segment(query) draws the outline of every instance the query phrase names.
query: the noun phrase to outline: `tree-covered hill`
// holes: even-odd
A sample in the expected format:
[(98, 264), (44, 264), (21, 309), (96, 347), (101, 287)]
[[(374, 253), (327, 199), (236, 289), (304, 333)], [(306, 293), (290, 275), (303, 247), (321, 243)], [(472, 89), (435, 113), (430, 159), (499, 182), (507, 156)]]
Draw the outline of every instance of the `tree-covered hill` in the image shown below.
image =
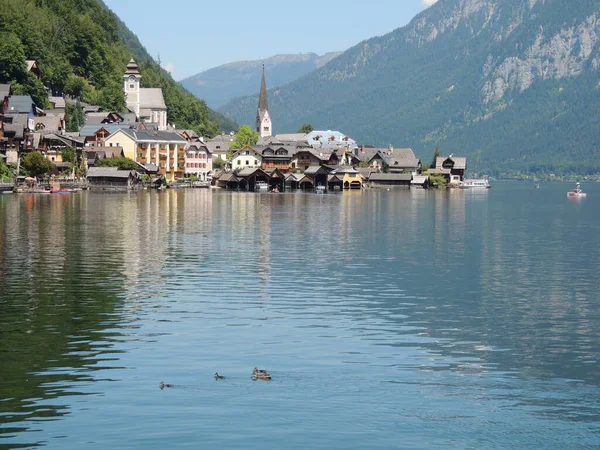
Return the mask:
[[(303, 123), (312, 123), (316, 128), (341, 130), (360, 142), (380, 146), (411, 146), (423, 160), (429, 160), (437, 144), (443, 153), (468, 156), (470, 172), (484, 172), (494, 175), (600, 173), (599, 152), (600, 130), (595, 123), (600, 102), (600, 0), (440, 0), (405, 27), (358, 44), (320, 69), (268, 94), (274, 130), (279, 133), (295, 130)], [(239, 122), (250, 122), (256, 110), (256, 96), (230, 102), (220, 110)]]
[[(127, 63), (132, 56), (139, 60), (143, 87), (162, 87), (169, 114), (169, 122), (175, 123), (178, 128), (190, 128), (205, 136), (212, 136), (223, 128), (226, 132), (236, 127), (234, 123), (209, 110), (205, 103), (184, 90), (149, 56), (139, 41), (116, 16), (99, 0), (0, 0), (0, 83), (13, 83), (13, 93), (30, 93), (40, 108), (47, 107), (44, 85), (56, 95), (68, 95), (79, 98), (86, 103), (101, 105), (104, 109), (122, 111), (126, 108), (122, 85), (122, 77)], [(36, 60), (42, 72), (41, 84), (26, 69), (25, 60)]]

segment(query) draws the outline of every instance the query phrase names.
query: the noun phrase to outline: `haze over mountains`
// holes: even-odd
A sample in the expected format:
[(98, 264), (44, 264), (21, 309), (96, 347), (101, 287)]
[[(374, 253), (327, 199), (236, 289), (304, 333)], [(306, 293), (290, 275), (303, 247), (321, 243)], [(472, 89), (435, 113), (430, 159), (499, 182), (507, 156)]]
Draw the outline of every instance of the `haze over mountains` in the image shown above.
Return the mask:
[[(412, 147), (423, 160), (429, 161), (436, 145), (445, 153), (468, 156), (470, 171), (484, 171), (493, 175), (528, 173), (539, 174), (600, 173), (597, 147), (600, 137), (600, 128), (596, 123), (600, 107), (600, 0), (440, 0), (412, 20), (410, 24), (385, 35), (362, 42), (320, 68), (284, 86), (269, 90), (269, 102), (274, 131), (278, 133), (295, 131), (304, 123), (310, 123), (319, 129), (338, 129), (362, 143)], [(252, 96), (231, 101), (219, 110), (240, 123), (253, 123), (258, 97)], [(267, 78), (270, 84), (272, 76), (267, 70)]]
[(204, 99), (211, 108), (217, 108), (237, 97), (255, 94), (258, 95), (263, 63), (269, 73), (269, 86), (275, 88), (291, 82), (329, 62), (343, 52), (331, 52), (320, 56), (314, 53), (278, 55), (262, 60), (234, 62), (213, 68), (185, 79), (180, 82), (186, 89), (198, 97)]

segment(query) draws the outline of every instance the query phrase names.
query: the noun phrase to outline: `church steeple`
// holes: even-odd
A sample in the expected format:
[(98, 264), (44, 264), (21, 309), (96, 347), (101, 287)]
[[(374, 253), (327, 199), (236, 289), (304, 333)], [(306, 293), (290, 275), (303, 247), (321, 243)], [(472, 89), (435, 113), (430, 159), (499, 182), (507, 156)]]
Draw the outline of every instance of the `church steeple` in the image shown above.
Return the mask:
[(127, 66), (125, 73), (123, 77), (124, 81), (124, 90), (127, 107), (139, 117), (140, 115), (140, 83), (142, 76), (139, 71), (139, 67), (132, 57)]
[(272, 125), (268, 108), (267, 93), (265, 70), (264, 64), (263, 63), (261, 85), (259, 97), (259, 101), (256, 118), (256, 129), (260, 137), (267, 137), (272, 135)]

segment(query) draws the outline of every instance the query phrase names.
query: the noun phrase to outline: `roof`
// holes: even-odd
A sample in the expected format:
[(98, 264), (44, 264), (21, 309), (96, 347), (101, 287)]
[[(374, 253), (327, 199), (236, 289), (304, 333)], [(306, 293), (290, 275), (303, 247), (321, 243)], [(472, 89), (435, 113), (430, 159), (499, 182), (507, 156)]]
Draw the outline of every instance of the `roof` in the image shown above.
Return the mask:
[(357, 170), (363, 179), (369, 179), (372, 173), (377, 173), (377, 169), (369, 167), (370, 168), (359, 167)]
[[(137, 142), (165, 142), (186, 144), (187, 142), (184, 138), (177, 133), (173, 131), (140, 130), (136, 130), (131, 128), (120, 128), (111, 133), (110, 137), (112, 137), (114, 133), (121, 131)], [(108, 125), (103, 127), (108, 130)]]
[(127, 65), (125, 75), (130, 75), (139, 76), (141, 79), (141, 75), (137, 64), (133, 58), (131, 58), (131, 59)]
[(373, 150), (378, 150), (387, 164), (392, 168), (418, 168), (420, 161), (414, 154), (413, 150), (409, 148), (382, 148), (380, 149), (370, 149)]
[(28, 126), (28, 114), (7, 114), (6, 117), (12, 118), (12, 123), (4, 123), (4, 129), (5, 133), (8, 132), (15, 132), (15, 138), (24, 138), (24, 131)]
[(304, 141), (307, 134), (305, 133), (290, 133), (288, 134), (278, 134), (274, 137), (277, 139), (284, 142), (291, 142)]
[(358, 151), (358, 155), (357, 155), (360, 160), (365, 162), (369, 162), (378, 155), (381, 159), (384, 159), (383, 150), (385, 149), (375, 148), (362, 148)]
[(8, 113), (32, 113), (34, 107), (34, 103), (30, 95), (14, 95), (9, 98)]
[(209, 154), (211, 154), (210, 149), (205, 145), (199, 142), (196, 142), (192, 143), (188, 143), (188, 145), (185, 152), (190, 151), (203, 151)]
[(381, 181), (412, 181), (412, 174), (408, 173), (409, 174), (401, 173), (373, 173), (370, 177), (371, 182), (376, 181), (374, 182)]
[(71, 141), (69, 138), (55, 134), (51, 133), (50, 134), (46, 134), (42, 136), (41, 135), (41, 140), (44, 141), (58, 141), (65, 145), (66, 146), (71, 146)]
[(456, 157), (452, 155), (448, 156), (443, 156), (437, 157), (436, 162), (436, 169), (439, 169), (443, 168), (443, 164), (446, 160), (451, 159), (454, 163), (454, 169), (461, 169), (465, 170), (466, 168), (466, 157)]
[(233, 173), (231, 172), (230, 172), (222, 174), (219, 178), (218, 177), (219, 181), (226, 181), (224, 182), (231, 181), (238, 181), (238, 180), (237, 176)]
[(315, 148), (336, 148), (349, 146), (353, 149), (356, 145), (356, 141), (350, 138), (346, 135), (338, 131), (326, 130), (327, 131), (315, 130), (306, 135), (304, 139), (308, 142), (308, 144)]
[(414, 175), (411, 183), (414, 184), (425, 184), (429, 178), (428, 176), (424, 175)]
[(26, 60), (27, 67), (27, 71), (31, 71), (34, 65), (37, 65), (35, 60)]
[(106, 129), (111, 135), (118, 130), (123, 129), (129, 129), (131, 125), (127, 124), (92, 124), (88, 125), (86, 124), (80, 128), (80, 133), (79, 131), (80, 136), (85, 137), (89, 137), (94, 136), (96, 132), (102, 128)]
[(86, 114), (85, 115), (85, 124), (88, 125), (98, 125), (102, 124), (102, 121), (107, 117), (108, 113), (104, 112), (90, 112)]
[(140, 109), (166, 109), (166, 105), (164, 99), (162, 89), (158, 88), (140, 88), (139, 99)]
[(34, 130), (37, 130), (39, 125), (45, 131), (57, 131), (61, 130), (63, 125), (63, 121), (61, 117), (57, 115), (50, 115), (52, 116), (38, 117), (34, 117)]
[(49, 96), (49, 102), (54, 105), (54, 108), (65, 108), (66, 106), (65, 100), (63, 97), (53, 96)]
[[(263, 65), (262, 72), (261, 85), (259, 97), (259, 101), (258, 110), (260, 112), (268, 111), (267, 90), (266, 85), (265, 70), (264, 63)], [(262, 114), (261, 117), (262, 119)]]
[(327, 173), (327, 169), (326, 169), (321, 166), (315, 166), (317, 165), (313, 166), (309, 166), (304, 172), (305, 175), (314, 175), (318, 173)]
[(159, 171), (159, 167), (154, 164), (150, 163), (144, 164), (138, 162), (137, 164), (144, 170), (149, 173), (158, 173)]
[(205, 143), (206, 147), (210, 150), (211, 153), (219, 153), (226, 152), (230, 149), (231, 143), (232, 142), (224, 141), (206, 141)]
[(195, 140), (200, 138), (199, 137), (198, 134), (193, 130), (188, 129), (186, 130), (176, 130), (176, 132), (183, 136), (184, 135), (191, 139)]
[(105, 178), (103, 177), (112, 178), (129, 178), (133, 172), (130, 170), (120, 170), (115, 167), (92, 167), (88, 169), (87, 178)]
[(261, 169), (259, 168), (245, 168), (236, 173), (237, 176), (242, 178), (249, 177), (253, 175), (257, 172), (261, 172), (267, 174), (265, 175), (269, 175)]
[(301, 173), (288, 173), (285, 177), (286, 180), (293, 179), (296, 181), (298, 181), (305, 177), (305, 175)]

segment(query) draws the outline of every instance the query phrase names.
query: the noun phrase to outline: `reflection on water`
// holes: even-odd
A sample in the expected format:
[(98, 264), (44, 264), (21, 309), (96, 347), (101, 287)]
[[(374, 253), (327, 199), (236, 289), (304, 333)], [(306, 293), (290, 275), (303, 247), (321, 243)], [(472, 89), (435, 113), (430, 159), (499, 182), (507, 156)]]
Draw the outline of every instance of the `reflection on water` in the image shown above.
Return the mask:
[[(0, 445), (78, 448), (82, 441), (108, 448), (156, 448), (207, 445), (229, 448), (248, 447), (248, 440), (259, 439), (266, 447), (311, 448), (428, 448), (565, 447), (598, 445), (600, 402), (598, 287), (600, 220), (593, 186), (586, 202), (567, 202), (564, 186), (498, 185), (491, 192), (375, 191), (326, 195), (177, 191), (118, 194), (83, 193), (70, 196), (1, 196), (0, 208)], [(262, 364), (274, 374), (272, 383), (251, 383), (248, 371)], [(211, 375), (217, 370), (228, 377), (215, 385)], [(176, 388), (160, 391), (157, 384), (164, 379)]]

